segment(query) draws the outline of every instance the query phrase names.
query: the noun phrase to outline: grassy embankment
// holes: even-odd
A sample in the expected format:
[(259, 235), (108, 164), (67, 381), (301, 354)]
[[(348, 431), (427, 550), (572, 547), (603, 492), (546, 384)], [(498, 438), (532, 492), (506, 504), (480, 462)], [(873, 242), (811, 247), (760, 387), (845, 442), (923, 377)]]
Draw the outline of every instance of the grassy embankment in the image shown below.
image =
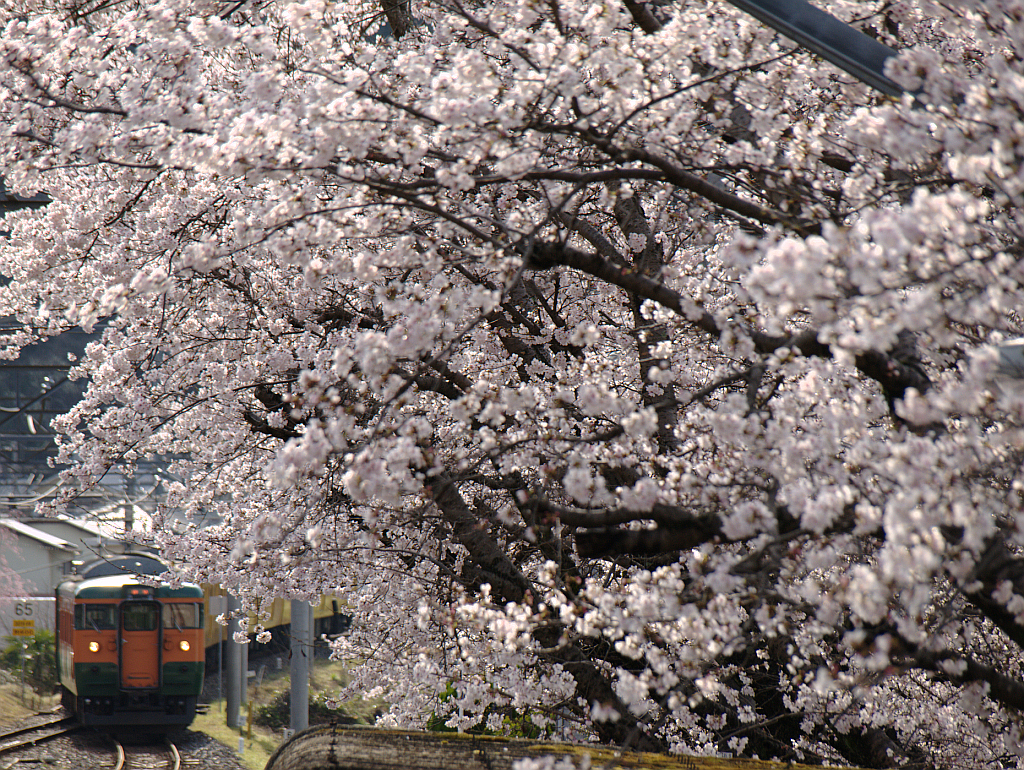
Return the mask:
[(30, 687), (24, 687), (24, 700), (22, 696), (22, 689), (19, 682), (6, 681), (0, 685), (0, 726), (4, 726), (14, 724), (40, 711), (48, 710), (57, 706), (60, 698), (56, 696), (40, 696), (33, 692)]
[[(224, 700), (212, 700), (208, 713), (197, 716), (191, 729), (205, 733), (234, 750), (238, 749), (240, 733), (244, 740), (241, 761), (253, 770), (263, 770), (270, 755), (283, 740), (283, 731), (279, 729), (273, 730), (254, 724), (241, 729), (227, 727)], [(254, 718), (259, 708), (277, 704), (285, 725), (289, 720), (287, 707), (280, 704), (280, 696), (290, 688), (290, 677), (287, 667), (280, 671), (273, 670), (268, 666), (259, 685), (250, 680), (249, 697)], [(323, 660), (315, 660), (310, 679), (310, 693), (313, 698), (337, 692), (345, 681), (347, 664)], [(349, 716), (361, 720), (368, 720), (378, 704), (357, 699), (343, 704), (342, 711)]]

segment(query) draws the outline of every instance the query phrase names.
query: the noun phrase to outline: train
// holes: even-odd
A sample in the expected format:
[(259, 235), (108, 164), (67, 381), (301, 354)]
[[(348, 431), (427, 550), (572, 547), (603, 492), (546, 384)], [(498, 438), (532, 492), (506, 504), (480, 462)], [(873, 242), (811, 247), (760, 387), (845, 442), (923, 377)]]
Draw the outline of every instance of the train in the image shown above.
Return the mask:
[(154, 574), (153, 566), (141, 562), (154, 562), (165, 572), (166, 567), (151, 557), (132, 556), (129, 565), (106, 559), (59, 583), (56, 589), (57, 671), (63, 704), (82, 724), (104, 727), (182, 728), (192, 723), (203, 685), (206, 652), (204, 642), (206, 619), (203, 587), (193, 584), (163, 585), (140, 579), (139, 574)]
[[(255, 652), (286, 652), (291, 644), (288, 632), (290, 628), (291, 602), (280, 598), (274, 598), (260, 608), (259, 618), (251, 614), (249, 621), (249, 648)], [(205, 642), (207, 649), (207, 660), (211, 667), (215, 663), (218, 647), (231, 637), (227, 627), (213, 620), (228, 610), (227, 592), (220, 586), (203, 583), (204, 596), (210, 622), (206, 626)], [(314, 639), (319, 640), (322, 636), (333, 637), (343, 633), (350, 628), (352, 617), (344, 611), (346, 607), (337, 597), (325, 594), (313, 608)], [(253, 630), (258, 623), (261, 628), (269, 632), (272, 638), (269, 643), (257, 643)]]
[[(173, 587), (142, 576), (156, 577), (168, 571), (168, 565), (153, 554), (136, 552), (101, 558), (78, 567), (78, 573), (60, 582), (56, 589), (57, 672), (63, 705), (84, 724), (112, 728), (144, 726), (148, 729), (176, 729), (192, 724), (208, 664), (216, 670), (223, 666), (225, 644), (230, 635), (226, 626), (211, 620), (227, 609), (226, 592), (218, 586), (184, 583)], [(255, 648), (288, 649), (289, 602), (276, 598), (259, 613), (262, 627), (271, 632), (272, 641), (268, 645), (252, 642)], [(342, 612), (336, 597), (324, 596), (314, 608), (314, 638), (342, 633), (348, 628), (352, 617)]]

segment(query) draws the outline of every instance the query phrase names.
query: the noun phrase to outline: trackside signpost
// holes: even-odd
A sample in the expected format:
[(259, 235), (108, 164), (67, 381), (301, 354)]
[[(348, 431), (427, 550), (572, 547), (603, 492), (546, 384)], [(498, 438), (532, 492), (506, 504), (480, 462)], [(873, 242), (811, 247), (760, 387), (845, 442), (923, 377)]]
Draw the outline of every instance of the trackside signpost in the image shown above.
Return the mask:
[[(22, 617), (13, 619), (11, 633), (12, 637), (31, 638), (35, 636), (35, 623), (34, 618), (27, 618)], [(27, 652), (28, 644), (23, 640), (21, 654), (21, 688), (20, 697), (22, 702), (25, 703), (25, 669), (28, 658)], [(31, 604), (24, 605), (19, 603), (15, 613), (19, 615), (32, 613)]]
[(12, 636), (17, 637), (34, 637), (35, 633), (35, 623), (34, 619), (16, 619), (12, 621)]

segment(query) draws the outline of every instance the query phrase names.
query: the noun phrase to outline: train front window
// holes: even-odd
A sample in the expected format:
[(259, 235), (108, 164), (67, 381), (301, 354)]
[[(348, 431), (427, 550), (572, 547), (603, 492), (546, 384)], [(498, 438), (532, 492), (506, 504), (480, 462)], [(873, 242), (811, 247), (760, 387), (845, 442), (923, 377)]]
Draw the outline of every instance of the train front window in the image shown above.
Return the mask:
[(110, 604), (77, 604), (75, 608), (75, 629), (80, 630), (89, 629), (97, 631), (111, 630), (116, 629), (116, 605)]
[(175, 628), (180, 631), (187, 628), (202, 628), (202, 605), (190, 603), (165, 603), (163, 607), (163, 625), (165, 629)]
[(159, 605), (150, 604), (128, 604), (123, 607), (123, 630), (127, 632), (136, 631), (152, 631), (157, 628), (158, 620)]

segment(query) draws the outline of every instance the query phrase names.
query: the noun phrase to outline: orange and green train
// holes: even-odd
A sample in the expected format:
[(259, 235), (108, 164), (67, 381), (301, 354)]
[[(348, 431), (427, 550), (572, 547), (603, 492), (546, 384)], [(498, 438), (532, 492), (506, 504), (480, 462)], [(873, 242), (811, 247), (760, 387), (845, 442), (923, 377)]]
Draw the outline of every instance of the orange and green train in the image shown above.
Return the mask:
[(135, 575), (120, 573), (96, 577), (78, 575), (59, 584), (56, 590), (57, 664), (64, 705), (84, 724), (102, 726), (180, 727), (192, 723), (202, 688), (205, 664), (203, 589), (195, 584), (182, 584), (175, 587), (145, 584)]

